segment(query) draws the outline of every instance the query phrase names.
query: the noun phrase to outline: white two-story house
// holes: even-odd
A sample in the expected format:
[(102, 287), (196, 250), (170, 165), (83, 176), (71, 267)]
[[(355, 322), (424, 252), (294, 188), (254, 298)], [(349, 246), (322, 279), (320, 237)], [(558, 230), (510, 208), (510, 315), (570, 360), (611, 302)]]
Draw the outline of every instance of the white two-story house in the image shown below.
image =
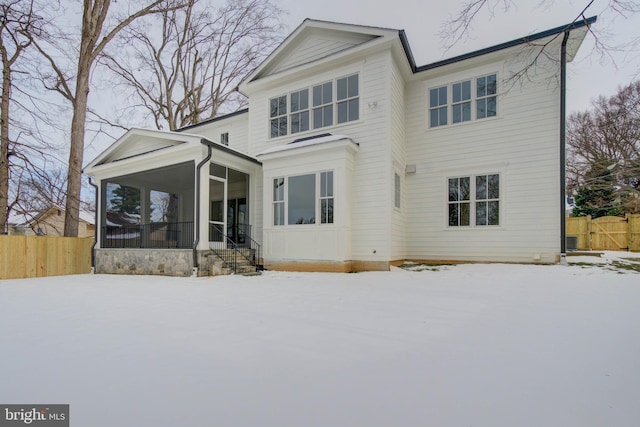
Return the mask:
[(215, 274), (243, 257), (269, 269), (342, 272), (386, 269), (405, 260), (432, 261), (558, 262), (564, 251), (564, 112), (566, 64), (572, 60), (594, 18), (427, 65), (415, 65), (404, 31), (310, 20), (305, 20), (237, 89), (248, 98), (248, 108), (173, 132), (131, 129), (84, 169), (98, 188), (98, 216), (95, 267), (97, 272), (161, 274)]

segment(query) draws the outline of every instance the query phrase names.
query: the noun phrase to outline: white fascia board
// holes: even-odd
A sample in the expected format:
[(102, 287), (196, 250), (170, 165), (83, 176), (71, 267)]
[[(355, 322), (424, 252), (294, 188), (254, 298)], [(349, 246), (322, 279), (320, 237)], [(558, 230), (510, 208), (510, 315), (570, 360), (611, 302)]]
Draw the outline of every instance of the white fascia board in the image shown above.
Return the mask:
[(199, 143), (197, 145), (193, 144), (182, 144), (142, 155), (120, 160), (115, 162), (107, 163), (87, 168), (83, 171), (86, 175), (95, 177), (98, 180), (125, 175), (172, 165), (189, 161), (200, 161), (203, 156), (206, 152), (206, 147)]
[[(321, 67), (331, 68), (335, 67), (336, 62), (355, 61), (372, 54), (383, 51), (390, 48), (393, 44), (395, 39), (384, 37), (380, 37), (342, 51), (330, 54), (326, 57), (277, 72), (253, 81), (247, 79), (239, 86), (239, 90), (247, 96), (256, 91), (270, 88), (280, 84), (284, 81), (290, 80), (294, 75), (310, 71), (316, 73)], [(396, 38), (398, 37), (396, 32)]]
[(264, 61), (242, 80), (239, 86), (240, 93), (246, 93), (247, 85), (254, 83), (253, 80), (258, 76), (274, 61), (276, 61), (289, 50), (292, 45), (295, 45), (299, 37), (305, 32), (316, 29), (335, 31), (349, 32), (375, 36), (382, 38), (397, 36), (398, 30), (377, 27), (373, 27), (351, 24), (305, 19)]
[(158, 138), (168, 140), (190, 142), (199, 142), (203, 137), (201, 136), (187, 133), (173, 132), (136, 128), (131, 128), (94, 159), (85, 166), (84, 170), (87, 174), (97, 165), (116, 151), (120, 147), (129, 141), (130, 139), (139, 137)]
[(356, 153), (359, 148), (358, 144), (345, 135), (333, 135), (314, 139), (273, 147), (261, 153), (256, 156), (263, 162), (286, 157), (304, 155), (309, 155), (315, 152), (336, 149), (344, 149)]
[(580, 28), (571, 30), (568, 42), (567, 43), (567, 62), (571, 62), (575, 57), (581, 46), (590, 28), (584, 27)]

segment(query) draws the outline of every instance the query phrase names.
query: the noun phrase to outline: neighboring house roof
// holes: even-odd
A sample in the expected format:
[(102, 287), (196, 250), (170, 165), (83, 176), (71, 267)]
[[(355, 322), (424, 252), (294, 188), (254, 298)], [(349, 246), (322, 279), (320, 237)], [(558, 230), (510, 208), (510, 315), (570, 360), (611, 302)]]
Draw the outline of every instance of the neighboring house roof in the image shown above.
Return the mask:
[(140, 224), (141, 216), (138, 214), (132, 214), (124, 212), (114, 212), (106, 211), (106, 226), (120, 226), (133, 225)]
[[(25, 223), (30, 225), (38, 222), (47, 216), (51, 214), (53, 210), (58, 210), (63, 213), (65, 212), (65, 208), (58, 205), (54, 205), (49, 208), (39, 212), (29, 218)], [(79, 220), (88, 224), (95, 225), (95, 217), (94, 213), (88, 212), (80, 209), (79, 216)]]
[[(53, 215), (58, 216), (57, 211), (60, 211), (61, 213), (65, 212), (65, 208), (55, 205), (41, 211), (19, 212), (11, 211), (7, 223), (8, 226), (22, 229), (33, 229), (35, 232), (35, 227), (44, 225), (51, 226), (57, 229), (61, 228), (57, 221), (50, 220), (49, 217)], [(79, 217), (80, 221), (88, 225), (95, 225), (95, 215), (94, 213), (81, 210), (79, 213)], [(61, 233), (63, 230), (57, 230)]]

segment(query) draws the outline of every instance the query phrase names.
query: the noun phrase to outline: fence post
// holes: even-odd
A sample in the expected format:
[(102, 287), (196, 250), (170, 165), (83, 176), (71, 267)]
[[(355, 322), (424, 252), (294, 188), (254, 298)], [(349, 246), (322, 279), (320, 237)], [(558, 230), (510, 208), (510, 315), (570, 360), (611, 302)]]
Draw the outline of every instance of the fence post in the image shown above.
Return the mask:
[(587, 215), (586, 220), (586, 225), (587, 239), (586, 237), (587, 243), (587, 247), (589, 251), (593, 250), (592, 239), (592, 222), (591, 224), (592, 219), (591, 215)]

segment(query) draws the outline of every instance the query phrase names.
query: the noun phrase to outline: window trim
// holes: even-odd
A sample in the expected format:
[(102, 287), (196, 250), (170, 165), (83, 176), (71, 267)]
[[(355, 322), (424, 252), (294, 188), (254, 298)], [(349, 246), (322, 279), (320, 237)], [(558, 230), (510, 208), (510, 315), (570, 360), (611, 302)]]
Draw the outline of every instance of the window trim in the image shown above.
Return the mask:
[(220, 143), (223, 145), (228, 146), (229, 144), (229, 132), (222, 132), (220, 135)]
[[(431, 130), (446, 127), (462, 125), (481, 121), (494, 119), (500, 116), (499, 113), (500, 104), (499, 99), (499, 72), (489, 72), (483, 74), (462, 79), (443, 84), (438, 84), (428, 87), (426, 96), (428, 109), (427, 115), (426, 126), (427, 130)], [(454, 102), (453, 96), (454, 86), (467, 82), (471, 82), (471, 99)], [(495, 75), (495, 92), (484, 96), (478, 96), (478, 81)], [(478, 102), (493, 99), (495, 99), (495, 114), (482, 117), (478, 117)], [(454, 107), (466, 103), (470, 103), (469, 108), (470, 108), (469, 119), (454, 122)], [(440, 97), (440, 90), (446, 87), (446, 104), (439, 104), (432, 107), (431, 96), (433, 91), (437, 91), (439, 99)], [(432, 125), (432, 115), (435, 110), (442, 111), (446, 106), (446, 120), (442, 121), (440, 117), (437, 125)]]
[[(293, 91), (288, 94), (289, 98), (288, 113), (289, 121), (288, 125), (290, 134), (292, 135), (310, 130), (311, 120), (311, 112), (310, 105), (309, 88), (304, 88), (299, 90)], [(300, 108), (300, 95), (306, 91), (307, 101), (306, 108)], [(305, 112), (307, 115), (307, 128), (303, 130), (299, 130), (302, 122), (300, 119)], [(293, 111), (293, 102), (292, 97), (297, 94), (298, 98), (298, 109), (295, 111)], [(298, 116), (298, 130), (294, 132), (293, 129), (294, 119), (293, 121), (294, 116)]]
[(401, 210), (401, 196), (402, 184), (400, 175), (397, 171), (395, 172), (394, 173), (394, 208), (398, 210)]
[[(503, 223), (504, 219), (503, 214), (503, 180), (504, 174), (500, 171), (492, 171), (494, 172), (464, 173), (445, 177), (445, 219), (446, 229), (450, 230), (471, 229), (494, 229), (503, 227)], [(463, 201), (469, 205), (469, 225), (450, 225), (450, 218), (449, 205), (457, 202), (449, 200), (449, 190), (450, 180), (455, 179), (459, 179), (463, 178), (469, 178), (469, 199)], [(493, 198), (479, 199), (477, 192), (477, 177), (488, 177), (496, 174), (498, 178), (498, 198)], [(477, 217), (477, 204), (486, 202), (498, 202), (498, 224), (478, 224)]]
[[(288, 93), (283, 95), (279, 95), (269, 99), (269, 130), (270, 138), (276, 138), (281, 136), (285, 136), (289, 134), (289, 123), (288, 119), (289, 103), (289, 97)], [(273, 124), (274, 120), (277, 120), (278, 135), (274, 136), (273, 133)], [(285, 111), (283, 114), (280, 110), (280, 103), (282, 98), (284, 98), (285, 107)], [(277, 110), (275, 116), (273, 113), (272, 106), (271, 105), (275, 100), (278, 104)], [(280, 133), (281, 129), (281, 121), (283, 118), (286, 125), (285, 133)]]
[[(315, 130), (348, 124), (360, 121), (362, 116), (362, 70), (353, 72), (291, 91), (268, 99), (268, 109), (269, 113), (268, 124), (268, 139), (273, 140), (285, 136), (296, 135)], [(308, 90), (308, 109), (292, 111), (292, 95)], [(292, 132), (293, 116), (308, 111), (309, 117), (308, 129)], [(324, 93), (324, 85), (331, 85), (331, 92), (330, 101), (326, 101), (323, 96), (320, 104), (315, 104), (314, 88), (321, 87), (320, 92)], [(286, 113), (272, 117), (272, 110), (271, 105), (274, 101), (278, 102), (284, 96), (286, 101)], [(338, 82), (346, 80), (347, 97), (338, 100)], [(281, 119), (286, 123), (286, 132), (280, 133), (278, 128), (277, 135), (272, 132), (273, 120), (278, 120), (278, 126), (282, 125)], [(339, 123), (339, 108), (346, 103), (347, 120)], [(349, 81), (356, 76), (357, 84), (355, 92), (349, 96)], [(318, 126), (315, 119), (316, 113), (320, 109), (322, 117), (322, 123)], [(355, 112), (351, 109), (351, 105), (357, 105)], [(325, 119), (330, 109), (330, 120)]]
[[(271, 202), (273, 207), (271, 211), (273, 216), (271, 219), (271, 227), (294, 227), (305, 226), (309, 227), (318, 226), (331, 226), (335, 225), (335, 201), (336, 197), (335, 170), (331, 169), (322, 170), (296, 174), (279, 176), (275, 176), (271, 178)], [(307, 176), (314, 175), (314, 187), (315, 191), (314, 204), (314, 223), (289, 224), (289, 179), (297, 177)], [(326, 174), (331, 174), (331, 187), (330, 195), (322, 196), (322, 177)], [(324, 200), (331, 200), (331, 222), (323, 222), (323, 218), (322, 205)], [(276, 195), (275, 186), (277, 181), (281, 181), (283, 190), (283, 200), (276, 200)], [(282, 223), (276, 224), (276, 205), (282, 206), (283, 214), (281, 219)]]

